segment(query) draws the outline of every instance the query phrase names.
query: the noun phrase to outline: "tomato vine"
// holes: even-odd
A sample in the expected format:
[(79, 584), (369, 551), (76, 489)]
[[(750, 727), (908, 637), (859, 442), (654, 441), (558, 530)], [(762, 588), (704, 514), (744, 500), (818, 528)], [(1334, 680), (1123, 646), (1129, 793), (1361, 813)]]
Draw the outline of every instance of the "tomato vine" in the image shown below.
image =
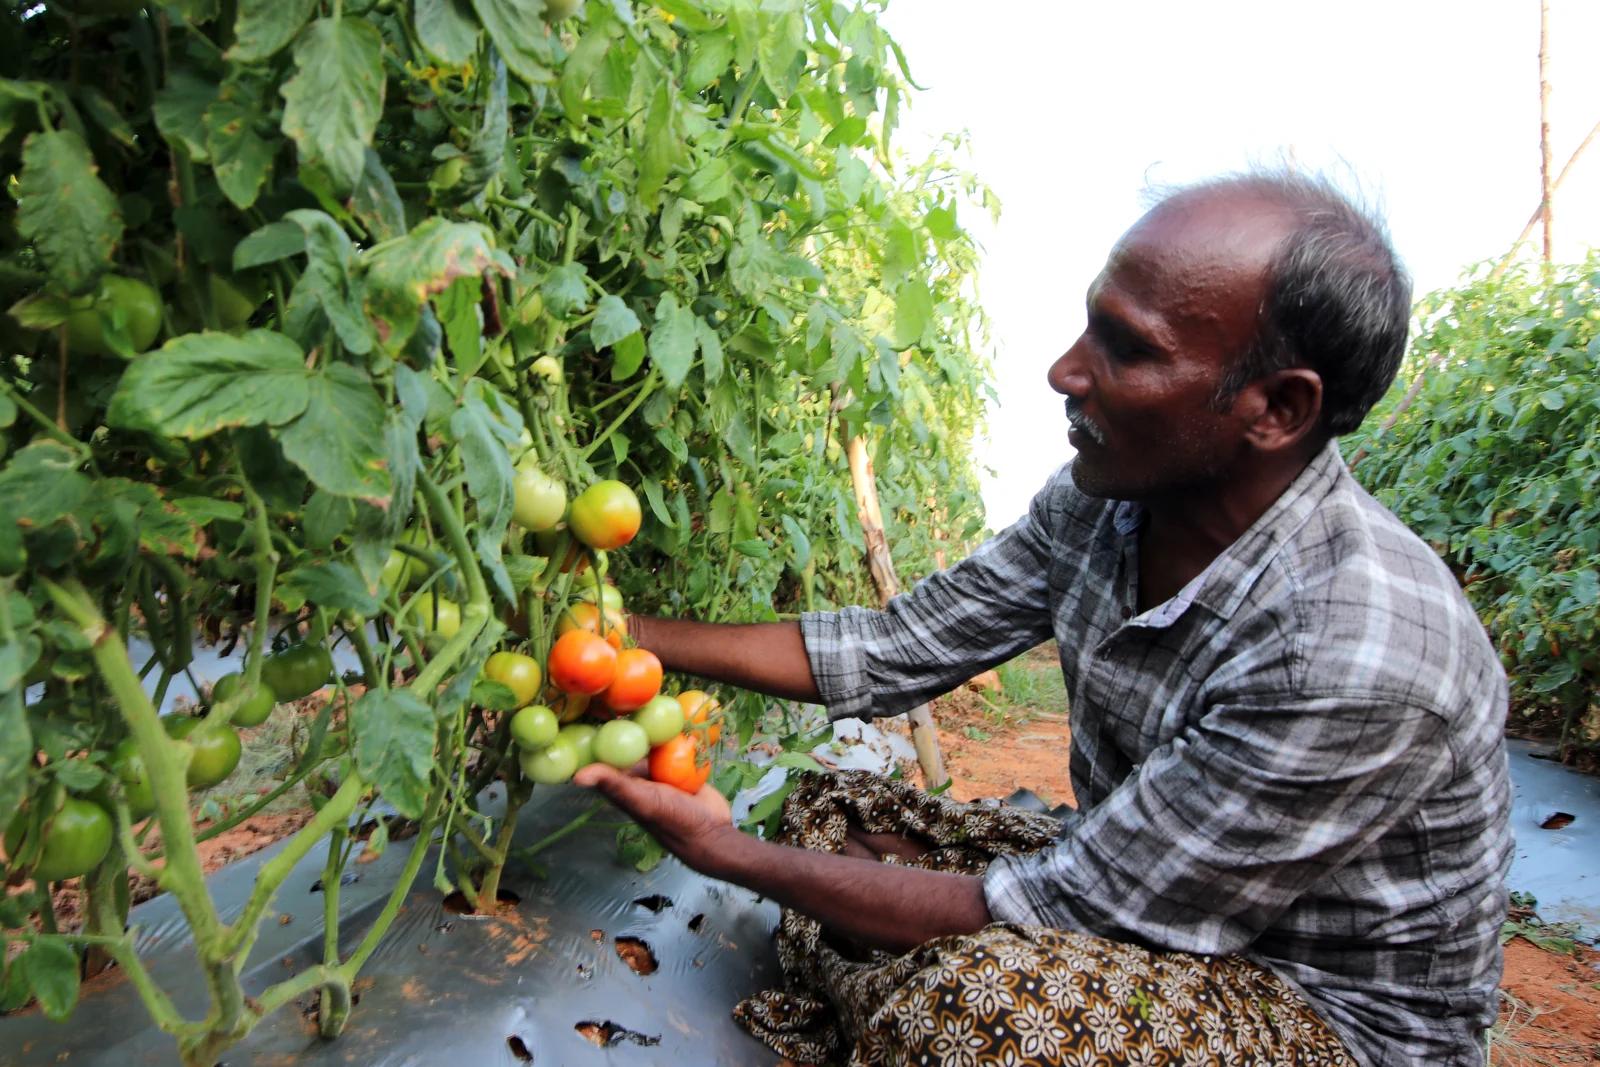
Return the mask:
[[(9, 1), (0, 8), (0, 163), (11, 177), (0, 210), (0, 461), (0, 810), (22, 812), (7, 840), (0, 928), (24, 950), (6, 954), (0, 1009), (35, 998), (53, 1019), (72, 1013), (80, 973), (114, 959), (188, 1064), (208, 1064), (280, 1005), (319, 991), (323, 1034), (339, 1034), (350, 1011), (350, 987), (432, 854), (434, 885), (491, 910), (502, 873), (570, 832), (514, 854), (510, 829), (535, 785), (597, 747), (588, 692), (540, 692), (552, 712), (529, 711), (530, 667), (550, 675), (549, 650), (572, 604), (605, 636), (613, 602), (723, 619), (760, 619), (873, 598), (841, 442), (860, 435), (873, 447), (898, 565), (915, 575), (962, 551), (983, 528), (970, 447), (986, 395), (985, 322), (972, 289), (978, 254), (959, 214), (999, 208), (948, 140), (919, 162), (891, 146), (912, 75), (869, 4), (820, 0), (562, 0), (53, 0), (42, 5)], [(221, 774), (232, 732), (312, 687), (332, 687), (302, 731), (293, 767), (263, 801), (197, 830), (187, 784)], [(284, 878), (325, 839), (325, 961), (249, 999), (237, 977)], [(301, 782), (316, 782), (314, 818), (262, 867), (242, 914), (225, 922), (208, 893), (196, 846)], [(174, 895), (191, 927), (210, 999), (204, 1018), (185, 1019), (142, 967), (127, 925), (129, 871)], [(722, 707), (698, 693), (677, 712), (657, 698), (597, 748), (617, 753), (680, 728), (662, 773), (692, 784), (721, 736), (748, 744), (765, 706), (730, 693)], [(365, 825), (374, 852), (403, 824), (419, 838), (383, 911), (348, 958), (338, 954), (338, 877)], [(174, 725), (157, 715), (173, 679), (191, 674), (197, 640), (243, 654), (236, 676), (214, 691), (199, 722)], [(48, 878), (84, 867), (82, 929), (58, 930)], [(656, 676), (631, 660), (628, 705), (645, 700)], [(360, 670), (330, 675), (327, 648), (351, 648)], [(736, 760), (716, 780), (732, 789), (745, 776)], [(379, 798), (399, 816), (369, 819)], [(159, 826), (160, 865), (144, 841)], [(505, 808), (483, 804), (498, 781)]]

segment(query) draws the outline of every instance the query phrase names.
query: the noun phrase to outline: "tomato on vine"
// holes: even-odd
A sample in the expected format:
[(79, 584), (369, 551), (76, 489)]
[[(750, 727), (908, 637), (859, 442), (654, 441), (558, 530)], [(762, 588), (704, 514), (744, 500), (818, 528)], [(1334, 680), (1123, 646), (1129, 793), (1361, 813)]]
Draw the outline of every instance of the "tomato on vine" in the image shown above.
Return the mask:
[(603, 581), (598, 592), (593, 581), (585, 579), (574, 583), (573, 596), (590, 604), (600, 603), (609, 611), (613, 611), (620, 615), (624, 614), (624, 602), (620, 590), (609, 581)]
[(660, 690), (663, 678), (662, 664), (654, 654), (642, 648), (623, 649), (617, 653), (614, 680), (598, 698), (615, 712), (632, 712), (644, 707), (656, 697)]
[(542, 695), (542, 702), (553, 710), (562, 724), (569, 724), (584, 716), (590, 707), (593, 698), (589, 694), (565, 692), (548, 682)]
[(128, 806), (130, 819), (136, 822), (150, 815), (155, 809), (153, 790), (141, 756), (133, 739), (127, 738), (120, 742), (112, 749), (108, 763), (108, 767), (121, 784), (124, 801)]
[(565, 692), (592, 696), (606, 689), (614, 679), (617, 651), (604, 639), (586, 630), (571, 630), (557, 638), (549, 653), (549, 672), (552, 683)]
[(660, 744), (679, 734), (685, 727), (685, 717), (679, 703), (671, 697), (660, 695), (653, 698), (636, 711), (631, 718), (644, 728), (652, 745)]
[(114, 310), (121, 312), (125, 330), (135, 352), (142, 352), (149, 348), (160, 331), (163, 304), (158, 293), (143, 282), (115, 275), (105, 275), (94, 297), (83, 299), (67, 319), (65, 325), (69, 349), (80, 354), (106, 356), (116, 354), (105, 336), (106, 320)]
[(537, 467), (536, 456), (532, 462), (526, 461), (517, 468), (513, 484), (513, 521), (523, 528), (535, 532), (549, 530), (558, 524), (567, 510), (566, 486)]
[(519, 747), (526, 751), (531, 751), (549, 744), (556, 739), (560, 731), (560, 725), (555, 714), (550, 708), (539, 705), (530, 705), (519, 710), (511, 720), (510, 731), (513, 739)]
[(586, 601), (580, 601), (569, 606), (557, 621), (556, 631), (559, 636), (578, 629), (601, 636), (615, 649), (620, 651), (627, 635), (626, 619), (619, 611), (608, 608), (603, 610)]
[(572, 503), (568, 524), (573, 535), (584, 544), (599, 550), (610, 551), (628, 544), (638, 532), (642, 521), (642, 512), (638, 498), (628, 486), (617, 480), (607, 480), (595, 484), (584, 490)]
[(687, 734), (680, 734), (654, 747), (650, 754), (648, 768), (650, 778), (654, 781), (673, 786), (687, 793), (696, 793), (706, 784), (710, 774), (710, 764), (700, 762), (698, 746), (694, 738)]
[(720, 703), (702, 690), (684, 690), (676, 698), (686, 717), (687, 731), (700, 739), (703, 747), (709, 748), (718, 744), (722, 731)]
[(594, 754), (598, 761), (623, 770), (630, 768), (646, 757), (650, 748), (648, 735), (643, 727), (629, 719), (615, 719), (600, 726), (594, 738)]
[(482, 672), (485, 677), (507, 686), (514, 694), (519, 708), (532, 703), (538, 696), (543, 684), (543, 673), (537, 660), (530, 656), (502, 650), (491, 655), (486, 662)]
[(280, 702), (290, 703), (308, 696), (329, 683), (333, 668), (332, 655), (320, 644), (298, 643), (266, 658), (262, 663), (260, 677), (262, 682)]
[(579, 754), (575, 744), (558, 740), (532, 751), (524, 750), (519, 757), (520, 768), (524, 776), (538, 784), (547, 785), (561, 784), (569, 780), (579, 767)]
[(558, 742), (564, 742), (573, 746), (577, 754), (579, 768), (595, 762), (594, 749), (594, 739), (598, 731), (598, 727), (588, 723), (570, 723), (562, 727), (558, 735)]
[[(188, 767), (186, 782), (190, 790), (202, 790), (211, 788), (228, 778), (238, 765), (242, 754), (242, 744), (236, 730), (230, 725), (205, 731), (197, 740), (189, 742), (192, 753)], [(176, 740), (187, 740), (204, 720), (200, 718), (181, 715), (169, 715), (163, 720), (168, 735)]]
[(459, 605), (442, 597), (436, 597), (433, 592), (427, 591), (417, 595), (408, 615), (410, 619), (425, 630), (438, 634), (445, 638), (453, 637), (460, 630), (461, 616)]
[[(37, 883), (57, 882), (86, 874), (100, 864), (109, 850), (113, 834), (113, 821), (104, 808), (92, 801), (69, 796), (47, 821), (42, 848), (30, 874)], [(7, 857), (16, 857), (25, 847), (30, 815), (24, 810), (17, 813), (4, 836)]]
[[(274, 691), (263, 681), (258, 684), (254, 697), (239, 708), (231, 720), (234, 725), (247, 728), (261, 725), (272, 713), (276, 703)], [(236, 672), (219, 678), (212, 687), (210, 698), (213, 706), (231, 698), (243, 684), (245, 675)]]

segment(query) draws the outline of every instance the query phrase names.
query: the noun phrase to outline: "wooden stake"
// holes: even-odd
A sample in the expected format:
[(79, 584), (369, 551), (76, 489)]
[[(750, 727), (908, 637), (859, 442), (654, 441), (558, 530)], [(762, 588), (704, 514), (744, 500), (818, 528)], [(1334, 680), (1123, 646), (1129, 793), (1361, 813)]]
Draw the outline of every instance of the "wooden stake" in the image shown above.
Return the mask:
[[(883, 607), (900, 591), (885, 533), (872, 462), (867, 453), (865, 439), (858, 435), (849, 439), (846, 450), (867, 554), (869, 567)], [(936, 731), (929, 706), (924, 703), (908, 711), (914, 745), (928, 788), (936, 788), (944, 784), (947, 779)]]
[(1548, 0), (1541, 0), (1540, 42), (1539, 51), (1541, 180), (1543, 224), (1543, 258), (1547, 265), (1553, 262), (1553, 195), (1550, 126), (1548, 111), (1551, 88), (1548, 75), (1548, 25), (1549, 5)]

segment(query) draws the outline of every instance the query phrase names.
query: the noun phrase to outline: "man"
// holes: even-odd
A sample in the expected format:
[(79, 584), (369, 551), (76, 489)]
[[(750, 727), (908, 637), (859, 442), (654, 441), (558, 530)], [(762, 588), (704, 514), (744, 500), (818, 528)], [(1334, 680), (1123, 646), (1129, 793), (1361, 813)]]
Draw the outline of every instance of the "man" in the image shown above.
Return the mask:
[(787, 989), (745, 1003), (741, 1015), (757, 1036), (794, 1058), (836, 1056), (853, 1045), (851, 1063), (1482, 1064), (1484, 1029), (1494, 1021), (1509, 851), (1504, 675), (1485, 633), (1441, 560), (1352, 481), (1336, 447), (1391, 384), (1405, 345), (1411, 285), (1379, 226), (1320, 179), (1261, 173), (1203, 183), (1163, 199), (1121, 239), (1088, 294), (1088, 329), (1048, 373), (1065, 402), (1077, 457), (1036, 496), (1029, 514), (951, 570), (933, 575), (881, 612), (857, 609), (735, 629), (683, 621), (635, 619), (632, 631), (670, 667), (790, 699), (825, 703), (833, 717), (896, 714), (1053, 635), (1069, 689), (1076, 810), (1052, 841), (1040, 815), (952, 803), (865, 775), (808, 776), (790, 799), (780, 843), (739, 834), (714, 790), (695, 797), (594, 766), (581, 772), (691, 867), (773, 897), (788, 908), (779, 938)]

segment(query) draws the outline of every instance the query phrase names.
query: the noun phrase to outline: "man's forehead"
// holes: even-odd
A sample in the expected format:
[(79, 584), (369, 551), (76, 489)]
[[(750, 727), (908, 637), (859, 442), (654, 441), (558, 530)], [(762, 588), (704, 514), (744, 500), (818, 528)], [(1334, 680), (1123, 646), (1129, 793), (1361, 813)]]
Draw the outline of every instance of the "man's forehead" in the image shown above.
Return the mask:
[(1299, 220), (1285, 204), (1249, 190), (1182, 193), (1154, 207), (1120, 238), (1108, 257), (1104, 273), (1115, 277), (1120, 287), (1143, 287), (1178, 282), (1211, 288), (1260, 278), (1279, 242), (1295, 228)]

